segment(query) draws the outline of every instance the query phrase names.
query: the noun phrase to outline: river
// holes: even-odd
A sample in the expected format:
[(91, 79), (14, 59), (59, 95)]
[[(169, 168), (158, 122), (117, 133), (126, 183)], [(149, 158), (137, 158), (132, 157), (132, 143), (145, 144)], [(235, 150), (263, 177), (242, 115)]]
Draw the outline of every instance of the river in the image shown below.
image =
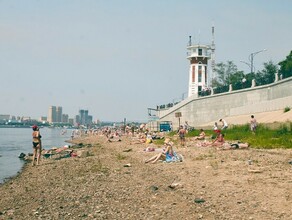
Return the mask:
[[(15, 176), (22, 168), (25, 162), (17, 157), (22, 153), (26, 153), (24, 154), (32, 153), (32, 128), (0, 128), (0, 183), (2, 183), (8, 178)], [(41, 128), (40, 130), (42, 137), (42, 143), (44, 149), (49, 149), (53, 147), (61, 147), (69, 144), (64, 141), (69, 140), (71, 135), (71, 131), (63, 130), (56, 128)]]

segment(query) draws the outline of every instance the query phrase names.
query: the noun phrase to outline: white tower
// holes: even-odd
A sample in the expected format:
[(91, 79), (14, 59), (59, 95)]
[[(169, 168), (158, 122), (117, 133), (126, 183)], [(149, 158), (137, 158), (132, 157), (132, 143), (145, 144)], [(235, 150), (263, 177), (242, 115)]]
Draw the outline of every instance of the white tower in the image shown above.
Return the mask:
[(191, 37), (190, 35), (187, 50), (188, 50), (187, 55), (187, 59), (190, 60), (189, 78), (189, 82), (188, 97), (194, 95), (198, 96), (199, 92), (208, 87), (207, 68), (208, 64), (208, 60), (211, 58), (208, 52), (209, 52), (210, 46), (206, 45), (194, 44), (192, 44)]

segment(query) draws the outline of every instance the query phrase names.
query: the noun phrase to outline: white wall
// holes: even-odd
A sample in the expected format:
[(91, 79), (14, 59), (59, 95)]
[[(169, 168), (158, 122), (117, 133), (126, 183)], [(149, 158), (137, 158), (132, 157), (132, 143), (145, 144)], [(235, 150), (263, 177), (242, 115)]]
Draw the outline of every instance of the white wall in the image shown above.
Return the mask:
[(169, 109), (159, 112), (160, 121), (172, 121), (174, 129), (178, 127), (178, 118), (175, 118), (175, 112), (181, 112), (183, 116), (179, 119), (182, 125), (187, 120), (190, 126), (198, 127), (212, 121), (217, 121), (221, 118), (232, 116), (247, 114), (254, 114), (256, 113), (273, 111), (283, 109), (286, 107), (292, 107), (292, 77), (267, 85), (235, 91), (197, 98), (194, 96), (189, 97), (173, 107)]

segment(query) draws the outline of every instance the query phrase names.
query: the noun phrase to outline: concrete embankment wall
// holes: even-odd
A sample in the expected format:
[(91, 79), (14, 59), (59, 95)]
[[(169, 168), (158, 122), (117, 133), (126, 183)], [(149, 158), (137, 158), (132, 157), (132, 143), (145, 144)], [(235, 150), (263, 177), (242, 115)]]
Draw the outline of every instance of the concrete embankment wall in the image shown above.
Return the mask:
[(250, 88), (202, 97), (189, 97), (173, 107), (167, 110), (159, 111), (159, 115), (160, 121), (172, 121), (173, 127), (175, 130), (179, 125), (179, 119), (175, 117), (175, 113), (181, 112), (180, 124), (182, 125), (187, 120), (189, 125), (197, 128), (207, 124), (212, 124), (222, 118), (245, 115), (282, 110), (286, 107), (292, 108), (292, 77), (267, 85)]

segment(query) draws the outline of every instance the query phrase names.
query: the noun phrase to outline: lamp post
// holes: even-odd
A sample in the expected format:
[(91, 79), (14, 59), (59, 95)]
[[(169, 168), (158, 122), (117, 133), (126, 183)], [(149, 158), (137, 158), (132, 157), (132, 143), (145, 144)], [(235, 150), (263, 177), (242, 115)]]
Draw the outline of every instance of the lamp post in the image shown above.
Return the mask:
[(249, 57), (250, 62), (251, 64), (250, 63), (251, 73), (252, 73), (254, 69), (254, 63), (253, 65), (254, 56), (258, 54), (259, 53), (266, 51), (266, 49), (261, 50), (256, 52), (251, 53)]
[(242, 60), (239, 61), (245, 64), (250, 68), (251, 68), (251, 67), (250, 63), (248, 63)]
[(247, 65), (247, 67), (248, 65), (250, 69), (251, 67), (250, 63), (248, 63), (242, 60), (239, 61)]

